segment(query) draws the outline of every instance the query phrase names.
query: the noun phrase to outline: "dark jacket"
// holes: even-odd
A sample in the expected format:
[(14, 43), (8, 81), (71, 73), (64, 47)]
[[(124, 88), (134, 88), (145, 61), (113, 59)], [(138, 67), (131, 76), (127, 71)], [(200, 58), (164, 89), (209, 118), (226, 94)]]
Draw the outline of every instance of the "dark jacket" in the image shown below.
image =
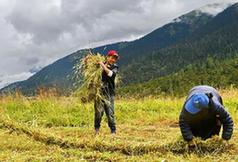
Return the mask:
[(112, 64), (114, 65), (108, 65), (108, 67), (113, 73), (113, 74), (110, 78), (104, 70), (102, 73), (102, 79), (103, 85), (102, 90), (104, 95), (109, 96), (114, 96), (115, 94), (115, 78), (118, 72), (118, 68), (117, 64)]
[(179, 123), (182, 135), (185, 140), (188, 141), (192, 140), (193, 136), (197, 136), (203, 138), (201, 139), (206, 139), (210, 137), (213, 130), (216, 126), (218, 121), (220, 121), (223, 126), (223, 129), (222, 138), (228, 140), (231, 138), (233, 130), (233, 122), (231, 117), (227, 111), (225, 109), (223, 105), (221, 96), (219, 94), (213, 87), (207, 86), (197, 86), (192, 89), (191, 89), (187, 98), (184, 105), (185, 105), (188, 100), (193, 94), (198, 93), (202, 93), (206, 94), (209, 98), (209, 108), (207, 109), (203, 109), (199, 112), (196, 114), (191, 114), (183, 107), (179, 119)]

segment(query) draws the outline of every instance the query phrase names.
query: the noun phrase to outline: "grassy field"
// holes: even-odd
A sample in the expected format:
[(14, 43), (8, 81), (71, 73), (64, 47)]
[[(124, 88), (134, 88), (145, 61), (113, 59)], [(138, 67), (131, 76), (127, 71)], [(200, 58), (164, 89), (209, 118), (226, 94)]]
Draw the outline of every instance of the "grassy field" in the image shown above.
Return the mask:
[(141, 99), (117, 99), (115, 107), (116, 109), (117, 132), (116, 136), (111, 136), (105, 117), (102, 123), (101, 133), (98, 136), (94, 137), (93, 120), (94, 111), (92, 104), (82, 105), (78, 98), (68, 97), (40, 96), (36, 98), (26, 98), (19, 96), (9, 96), (0, 98), (0, 161), (204, 161), (238, 161), (238, 130), (237, 126), (238, 116), (238, 90), (232, 89), (221, 91), (225, 102), (225, 106), (231, 114), (235, 123), (235, 127), (233, 136), (228, 145), (223, 144), (218, 137), (205, 141), (201, 141), (197, 138), (197, 148), (193, 151), (188, 151), (186, 145), (182, 139), (178, 125), (178, 117), (185, 98), (154, 97)]

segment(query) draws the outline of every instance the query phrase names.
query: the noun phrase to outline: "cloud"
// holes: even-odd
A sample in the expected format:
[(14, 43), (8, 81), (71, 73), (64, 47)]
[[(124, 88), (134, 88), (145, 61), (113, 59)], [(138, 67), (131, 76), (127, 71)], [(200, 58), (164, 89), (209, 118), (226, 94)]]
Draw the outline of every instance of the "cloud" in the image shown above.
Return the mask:
[(229, 6), (233, 4), (234, 0), (233, 1), (231, 0), (228, 2), (228, 1), (221, 3), (216, 3), (207, 5), (202, 7), (197, 10), (199, 10), (205, 13), (207, 13), (211, 15), (215, 16), (219, 13), (221, 12)]
[(23, 73), (12, 75), (10, 75), (0, 76), (0, 88), (2, 88), (8, 85), (13, 82), (25, 80), (25, 78), (27, 78), (33, 75), (34, 73), (27, 72), (23, 72)]
[[(161, 26), (179, 16), (209, 3), (219, 2), (223, 2), (223, 0), (135, 0), (131, 1), (125, 0), (69, 0), (33, 0), (1, 0), (0, 3), (0, 67), (0, 75), (7, 77), (25, 73), (30, 75), (28, 71), (34, 71), (39, 70), (39, 67), (43, 67), (62, 57), (82, 48), (91, 47), (124, 40), (132, 40), (142, 36)], [(21, 76), (29, 77), (27, 74)]]

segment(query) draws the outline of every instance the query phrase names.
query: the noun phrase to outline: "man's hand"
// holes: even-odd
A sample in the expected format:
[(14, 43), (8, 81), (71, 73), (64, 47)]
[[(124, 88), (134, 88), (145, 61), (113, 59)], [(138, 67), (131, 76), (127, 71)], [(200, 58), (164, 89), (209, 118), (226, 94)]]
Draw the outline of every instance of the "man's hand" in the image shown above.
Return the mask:
[(221, 141), (222, 139), (222, 146), (223, 144), (226, 148), (229, 144), (228, 140), (226, 140), (222, 138)]
[(97, 66), (95, 67), (100, 68), (100, 67), (103, 68), (104, 63), (102, 62), (98, 62), (94, 64)]
[(196, 142), (195, 144), (194, 140), (190, 140), (189, 142), (188, 140), (187, 148), (189, 152), (194, 152), (196, 149)]
[(188, 147), (195, 147), (196, 145), (194, 141), (195, 140), (191, 140), (189, 141), (188, 142)]
[(84, 64), (87, 64), (89, 56), (87, 55), (83, 60)]
[(98, 66), (99, 64), (106, 73), (107, 74), (109, 74), (111, 70), (102, 62), (98, 62)]
[(98, 66), (99, 64), (102, 68), (106, 65), (102, 62), (98, 62)]

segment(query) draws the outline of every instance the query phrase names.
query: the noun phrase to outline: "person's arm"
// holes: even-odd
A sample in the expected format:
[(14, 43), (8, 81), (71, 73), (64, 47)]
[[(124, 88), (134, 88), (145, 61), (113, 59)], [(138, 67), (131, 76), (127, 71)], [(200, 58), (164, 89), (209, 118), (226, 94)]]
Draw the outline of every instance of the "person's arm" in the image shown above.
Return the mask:
[(229, 140), (231, 137), (233, 133), (233, 121), (230, 115), (221, 104), (216, 104), (218, 103), (213, 102), (216, 114), (220, 116), (219, 117), (223, 126), (222, 138), (226, 140)]
[(188, 142), (188, 144), (193, 143), (191, 142), (193, 139), (193, 135), (190, 127), (185, 119), (185, 115), (184, 113), (185, 113), (183, 109), (182, 111), (179, 118), (179, 124), (182, 135), (184, 139), (184, 140)]
[(110, 70), (103, 62), (99, 62), (99, 63), (108, 76), (111, 77), (116, 75), (117, 71), (118, 68), (116, 66), (114, 69)]

